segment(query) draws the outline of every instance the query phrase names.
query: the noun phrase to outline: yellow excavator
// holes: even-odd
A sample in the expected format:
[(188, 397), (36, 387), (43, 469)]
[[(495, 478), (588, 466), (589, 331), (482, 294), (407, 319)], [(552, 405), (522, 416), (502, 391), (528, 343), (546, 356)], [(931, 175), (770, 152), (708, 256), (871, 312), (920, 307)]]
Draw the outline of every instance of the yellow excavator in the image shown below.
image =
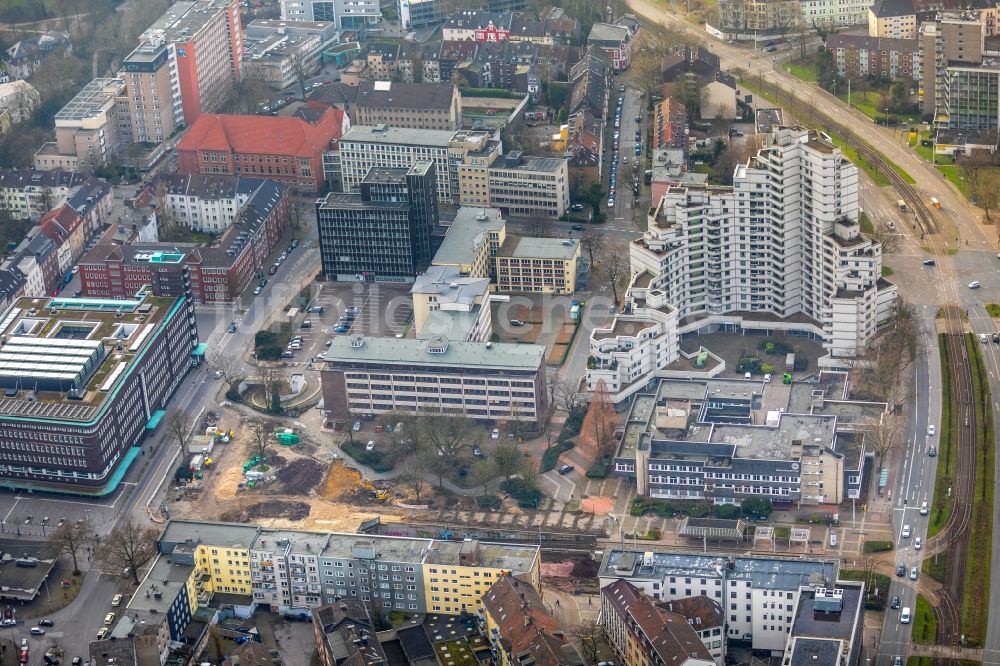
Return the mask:
[(371, 481), (362, 478), (355, 482), (353, 490), (364, 489), (370, 491), (374, 498), (380, 501), (387, 501), (389, 498), (389, 491), (375, 487)]

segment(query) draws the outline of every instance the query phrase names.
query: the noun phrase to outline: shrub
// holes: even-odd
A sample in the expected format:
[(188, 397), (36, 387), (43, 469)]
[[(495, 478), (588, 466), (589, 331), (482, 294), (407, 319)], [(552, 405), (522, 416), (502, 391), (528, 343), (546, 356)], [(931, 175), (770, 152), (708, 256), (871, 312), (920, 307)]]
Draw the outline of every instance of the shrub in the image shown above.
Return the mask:
[(714, 507), (714, 517), (721, 519), (736, 519), (740, 517), (742, 513), (741, 508), (738, 506), (730, 504), (725, 504)]
[(569, 439), (576, 436), (580, 433), (586, 412), (586, 409), (578, 409), (568, 416), (559, 435), (560, 440)]
[(784, 342), (769, 340), (763, 340), (758, 345), (758, 350), (763, 351), (769, 354), (778, 354), (785, 355), (795, 351), (792, 346)]
[(762, 363), (760, 367), (760, 372), (767, 374), (773, 374), (775, 371), (775, 365), (768, 363)]
[(277, 344), (278, 340), (278, 336), (273, 332), (266, 330), (260, 330), (255, 334), (254, 345), (258, 348)]
[(536, 488), (529, 485), (519, 478), (513, 478), (508, 481), (504, 481), (500, 486), (502, 490), (518, 501), (519, 505), (523, 508), (537, 508), (542, 498), (542, 493)]
[(387, 472), (393, 470), (393, 465), (392, 460), (388, 456), (384, 456), (381, 450), (366, 451), (365, 444), (358, 442), (344, 442), (340, 447), (357, 462), (368, 467), (377, 472)]
[(281, 360), (282, 349), (280, 346), (272, 345), (268, 345), (256, 348), (257, 360)]
[(543, 473), (555, 468), (559, 457), (563, 452), (575, 447), (575, 442), (567, 439), (557, 442), (557, 444), (545, 450), (542, 457), (540, 467), (540, 472)]
[(611, 461), (611, 457), (602, 457), (596, 460), (595, 460), (586, 473), (587, 478), (601, 479), (606, 478), (610, 468)]
[(500, 501), (498, 497), (494, 495), (488, 495), (476, 497), (477, 506), (481, 508), (488, 508), (495, 509), (500, 507)]
[(869, 541), (865, 541), (864, 546), (864, 553), (875, 553), (893, 550), (893, 543), (890, 541), (885, 541), (871, 540)]
[(763, 498), (750, 498), (742, 502), (742, 510), (745, 515), (756, 520), (767, 520), (773, 512), (773, 505), (771, 500)]
[(193, 473), (188, 466), (187, 463), (182, 463), (175, 472), (175, 481), (178, 483), (185, 483), (193, 478)]
[(807, 357), (801, 354), (797, 353), (795, 358), (794, 365), (794, 370), (798, 372), (805, 371), (808, 367), (809, 362)]
[(739, 372), (759, 372), (761, 363), (758, 357), (748, 356), (740, 359), (736, 369)]

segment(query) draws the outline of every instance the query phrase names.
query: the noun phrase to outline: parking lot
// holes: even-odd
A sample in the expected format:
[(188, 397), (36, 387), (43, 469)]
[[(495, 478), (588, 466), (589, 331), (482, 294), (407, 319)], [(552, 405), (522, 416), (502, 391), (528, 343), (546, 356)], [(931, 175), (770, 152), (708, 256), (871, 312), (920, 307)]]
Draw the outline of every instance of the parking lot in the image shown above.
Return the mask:
[(78, 498), (65, 498), (49, 495), (36, 495), (23, 493), (11, 494), (0, 494), (0, 533), (9, 536), (46, 537), (59, 526), (61, 521), (73, 522), (79, 520), (89, 520), (98, 532), (104, 526), (109, 526), (123, 506), (128, 495), (132, 490), (132, 484), (122, 484), (113, 494), (105, 498), (96, 499)]

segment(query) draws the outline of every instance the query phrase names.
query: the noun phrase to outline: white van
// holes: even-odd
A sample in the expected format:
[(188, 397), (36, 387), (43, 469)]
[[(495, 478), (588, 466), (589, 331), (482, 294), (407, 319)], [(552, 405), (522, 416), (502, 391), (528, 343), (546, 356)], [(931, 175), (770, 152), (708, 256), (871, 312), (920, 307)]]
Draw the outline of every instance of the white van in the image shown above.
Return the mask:
[(900, 623), (905, 624), (910, 623), (911, 611), (910, 607), (904, 607), (900, 614)]

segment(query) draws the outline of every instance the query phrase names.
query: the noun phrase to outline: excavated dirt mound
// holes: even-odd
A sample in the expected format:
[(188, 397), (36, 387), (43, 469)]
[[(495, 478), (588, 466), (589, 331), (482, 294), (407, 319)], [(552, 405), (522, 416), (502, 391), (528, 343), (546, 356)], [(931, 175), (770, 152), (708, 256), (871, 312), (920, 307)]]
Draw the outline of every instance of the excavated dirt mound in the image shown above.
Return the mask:
[(304, 502), (295, 502), (275, 500), (250, 505), (242, 509), (227, 511), (220, 516), (220, 520), (224, 522), (250, 522), (262, 518), (281, 518), (292, 521), (301, 521), (309, 516), (311, 509), (310, 505)]
[(355, 482), (361, 478), (360, 473), (356, 470), (347, 468), (343, 462), (336, 462), (330, 466), (325, 480), (320, 490), (320, 494), (325, 498), (330, 499), (338, 499), (350, 493), (354, 487)]
[(322, 481), (327, 471), (327, 466), (315, 460), (308, 458), (298, 458), (281, 468), (276, 474), (277, 487), (269, 488), (269, 492), (288, 495), (309, 495)]

